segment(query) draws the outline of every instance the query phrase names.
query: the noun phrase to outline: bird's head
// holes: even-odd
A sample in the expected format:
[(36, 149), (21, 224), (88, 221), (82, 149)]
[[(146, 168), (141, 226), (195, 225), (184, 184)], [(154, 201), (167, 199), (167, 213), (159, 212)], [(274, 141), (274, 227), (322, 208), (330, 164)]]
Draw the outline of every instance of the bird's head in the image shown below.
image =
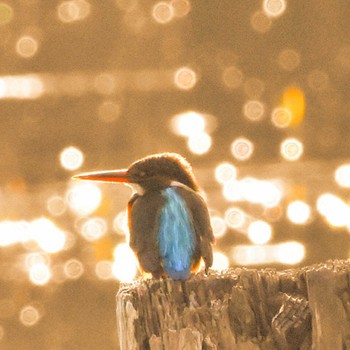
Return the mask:
[(139, 185), (144, 190), (154, 189), (168, 186), (173, 182), (178, 182), (196, 191), (198, 190), (198, 186), (195, 180), (190, 164), (181, 156), (175, 153), (162, 153), (148, 156), (132, 163), (128, 169), (115, 170), (89, 173), (79, 175), (72, 177), (77, 179), (90, 180), (104, 182), (119, 182)]

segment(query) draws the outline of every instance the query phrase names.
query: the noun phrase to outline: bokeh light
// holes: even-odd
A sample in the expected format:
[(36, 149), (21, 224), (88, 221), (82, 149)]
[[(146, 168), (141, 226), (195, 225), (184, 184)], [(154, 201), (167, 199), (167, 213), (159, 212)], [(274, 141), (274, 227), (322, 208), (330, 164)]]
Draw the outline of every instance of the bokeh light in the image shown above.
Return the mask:
[(329, 75), (325, 72), (321, 70), (313, 70), (308, 74), (307, 79), (308, 84), (311, 89), (315, 91), (322, 91), (326, 90), (329, 86)]
[(248, 228), (248, 238), (255, 244), (265, 244), (271, 240), (272, 234), (272, 229), (270, 225), (266, 222), (261, 220), (258, 220), (251, 223)]
[(27, 305), (20, 310), (20, 313), (19, 318), (21, 323), (25, 326), (29, 327), (33, 326), (38, 322), (40, 318), (40, 314), (38, 309), (31, 305)]
[(81, 235), (88, 241), (94, 241), (99, 239), (105, 235), (107, 231), (107, 224), (105, 220), (101, 218), (97, 217), (93, 217), (95, 218), (90, 218), (83, 223), (80, 230)]
[(113, 221), (113, 227), (114, 231), (121, 235), (126, 235), (129, 233), (128, 224), (128, 216), (127, 211), (123, 210), (116, 215)]
[(113, 122), (119, 118), (121, 111), (121, 105), (113, 101), (107, 100), (100, 104), (98, 108), (98, 117), (103, 121), (109, 123), (109, 122)]
[(57, 12), (59, 20), (60, 20), (65, 23), (71, 23), (73, 22), (82, 20), (86, 18), (90, 13), (91, 9), (90, 7), (91, 7), (90, 3), (84, 0), (69, 0), (67, 1), (63, 1), (58, 5)]
[(172, 130), (177, 134), (181, 136), (190, 137), (197, 134), (202, 134), (205, 132), (206, 124), (206, 120), (203, 114), (193, 111), (188, 111), (183, 113), (176, 115), (172, 118), (171, 123)]
[(345, 188), (350, 188), (350, 164), (343, 164), (336, 169), (335, 174), (335, 179), (338, 185)]
[(271, 19), (265, 12), (261, 11), (257, 11), (252, 14), (250, 21), (252, 28), (256, 31), (260, 33), (266, 33), (271, 27), (272, 23)]
[(190, 136), (188, 140), (188, 147), (192, 153), (199, 155), (203, 155), (209, 151), (212, 145), (212, 139), (210, 135), (204, 132), (202, 133), (196, 133)]
[(191, 6), (190, 1), (186, 0), (171, 0), (171, 5), (173, 9), (175, 17), (183, 17), (187, 15), (190, 11), (191, 10)]
[(37, 52), (39, 46), (38, 42), (34, 37), (27, 35), (19, 38), (16, 44), (16, 50), (19, 55), (24, 58), (30, 58), (34, 56)]
[(245, 225), (247, 218), (246, 214), (240, 209), (235, 207), (231, 207), (225, 211), (225, 220), (227, 224), (230, 228), (237, 229), (241, 229)]
[(335, 227), (344, 227), (348, 225), (350, 220), (350, 208), (348, 204), (340, 198), (330, 193), (326, 193), (319, 196), (317, 200), (317, 209), (321, 215), (325, 217), (329, 224)]
[(47, 284), (50, 280), (52, 276), (50, 268), (45, 264), (43, 263), (34, 263), (29, 269), (29, 278), (32, 283), (36, 285), (43, 286)]
[(234, 165), (230, 163), (224, 162), (216, 166), (215, 171), (215, 177), (218, 182), (222, 184), (223, 184), (229, 181), (235, 180), (237, 176), (237, 169)]
[(300, 63), (300, 54), (296, 51), (292, 49), (286, 49), (282, 51), (281, 51), (278, 57), (278, 63), (281, 68), (288, 71), (292, 71), (298, 67)]
[(42, 96), (45, 91), (44, 81), (39, 77), (35, 75), (26, 75), (24, 76), (12, 76), (0, 77), (0, 99), (36, 99)]
[(84, 272), (84, 267), (81, 261), (77, 259), (73, 258), (71, 259), (70, 259), (64, 263), (64, 272), (65, 276), (69, 279), (77, 279), (81, 277)]
[(286, 9), (286, 0), (264, 0), (263, 3), (263, 9), (266, 14), (267, 15), (273, 17), (277, 17), (283, 14)]
[(174, 82), (176, 87), (182, 90), (188, 90), (193, 89), (197, 82), (197, 74), (191, 68), (185, 67), (181, 67), (175, 71), (174, 78)]
[(60, 161), (61, 165), (64, 169), (72, 171), (75, 170), (79, 169), (82, 165), (84, 161), (84, 155), (78, 148), (71, 146), (66, 148), (60, 153)]
[(54, 195), (47, 200), (47, 208), (51, 215), (55, 216), (59, 216), (63, 214), (66, 210), (67, 207), (65, 199), (63, 197), (56, 195)]
[(303, 91), (298, 87), (291, 86), (284, 90), (282, 98), (282, 103), (281, 107), (287, 109), (291, 114), (292, 118), (291, 125), (293, 126), (297, 126), (303, 121), (305, 112), (305, 104), (306, 106), (305, 97)]
[(233, 141), (231, 145), (231, 152), (234, 157), (238, 160), (243, 161), (248, 160), (252, 155), (254, 150), (254, 146), (252, 142), (246, 138), (242, 137), (240, 137)]
[(114, 260), (112, 268), (112, 273), (115, 278), (122, 282), (131, 282), (136, 275), (137, 271), (137, 261), (135, 256), (130, 247), (125, 243), (120, 243), (115, 249), (113, 254), (114, 256)]
[(218, 238), (224, 236), (226, 232), (227, 228), (227, 225), (224, 219), (218, 216), (211, 216), (211, 224), (213, 231), (214, 236)]
[(2, 2), (0, 4), (0, 25), (4, 25), (9, 23), (13, 19), (14, 13), (13, 9), (9, 4)]
[(239, 201), (243, 199), (243, 192), (242, 187), (240, 181), (234, 180), (224, 182), (222, 191), (223, 195), (226, 200), (234, 202)]
[(284, 128), (289, 127), (292, 121), (292, 115), (291, 111), (286, 108), (280, 107), (278, 107), (274, 109), (272, 113), (271, 120), (274, 125), (275, 126), (279, 128)]
[(305, 255), (305, 248), (302, 243), (294, 242), (285, 242), (287, 243), (283, 243), (276, 245), (275, 250), (276, 260), (281, 263), (290, 265), (294, 265), (299, 263), (304, 259)]
[(156, 3), (153, 7), (152, 11), (152, 15), (154, 19), (157, 23), (164, 24), (168, 23), (173, 19), (174, 15), (174, 9), (170, 2), (161, 1), (161, 2)]
[(289, 161), (295, 161), (299, 159), (303, 153), (303, 145), (300, 141), (295, 138), (287, 138), (281, 143), (280, 148), (280, 152), (283, 158)]
[(211, 268), (214, 270), (223, 270), (228, 268), (229, 266), (229, 261), (227, 257), (224, 253), (218, 251), (214, 251), (213, 256), (213, 264)]
[(255, 100), (251, 100), (246, 102), (243, 108), (243, 113), (246, 118), (252, 121), (257, 121), (261, 120), (264, 115), (264, 105), (259, 101)]
[(112, 262), (105, 260), (101, 261), (100, 261), (96, 264), (95, 271), (97, 277), (102, 280), (109, 280), (113, 278), (112, 269)]
[(80, 215), (87, 215), (91, 214), (99, 207), (102, 197), (101, 191), (97, 185), (89, 183), (81, 183), (73, 186), (67, 193), (67, 198), (69, 207), (75, 212)]
[(308, 222), (310, 218), (311, 213), (311, 209), (309, 205), (303, 201), (299, 200), (297, 200), (290, 203), (289, 204), (287, 208), (287, 216), (290, 221), (295, 224), (304, 224)]
[(32, 239), (36, 241), (39, 247), (48, 253), (56, 253), (62, 250), (64, 247), (66, 239), (65, 233), (56, 226), (53, 222), (46, 218), (40, 218), (32, 221), (30, 228), (30, 235)]

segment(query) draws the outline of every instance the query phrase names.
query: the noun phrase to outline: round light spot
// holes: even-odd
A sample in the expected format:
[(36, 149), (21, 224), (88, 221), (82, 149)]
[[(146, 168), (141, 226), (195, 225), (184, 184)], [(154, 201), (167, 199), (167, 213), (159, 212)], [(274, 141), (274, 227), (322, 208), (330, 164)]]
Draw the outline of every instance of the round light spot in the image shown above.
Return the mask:
[(292, 114), (290, 110), (286, 108), (280, 107), (278, 107), (274, 109), (272, 113), (271, 120), (274, 125), (279, 128), (285, 128), (289, 126), (291, 126), (290, 125), (292, 121)]
[(294, 138), (288, 138), (281, 143), (280, 150), (281, 154), (283, 158), (289, 161), (295, 161), (299, 159), (303, 153), (303, 144), (298, 140)]
[(0, 25), (4, 25), (10, 22), (13, 18), (13, 8), (9, 5), (5, 3), (1, 2), (0, 5)]
[(222, 79), (226, 87), (230, 88), (231, 89), (235, 89), (239, 87), (242, 84), (243, 80), (243, 74), (237, 67), (233, 66), (230, 66), (224, 69), (222, 76)]
[(171, 4), (167, 2), (163, 1), (156, 3), (153, 7), (152, 12), (152, 16), (157, 23), (164, 24), (168, 23), (173, 19), (174, 15), (174, 10)]
[(339, 186), (347, 188), (350, 188), (350, 164), (346, 164), (339, 166), (336, 170), (335, 175), (335, 179)]
[(171, 3), (172, 9), (173, 7), (174, 15), (177, 17), (183, 17), (187, 15), (190, 11), (191, 9), (191, 5), (189, 1), (187, 0), (172, 0)]
[(288, 205), (287, 210), (287, 216), (290, 221), (295, 224), (303, 224), (307, 223), (310, 218), (311, 212), (310, 206), (304, 202), (303, 201), (297, 200), (298, 201), (294, 201)]
[(81, 277), (84, 271), (84, 267), (82, 263), (78, 260), (73, 258), (65, 262), (64, 267), (64, 273), (67, 278), (72, 279), (77, 279)]
[(247, 96), (252, 99), (259, 99), (263, 93), (265, 89), (265, 85), (264, 82), (259, 79), (255, 78), (250, 78), (246, 80), (244, 84), (244, 91)]
[(206, 133), (202, 132), (204, 133), (197, 133), (193, 135), (192, 134), (188, 140), (188, 146), (191, 152), (195, 154), (200, 155), (207, 153), (210, 149), (212, 144), (212, 140), (210, 136)]
[(240, 185), (240, 181), (235, 180), (231, 180), (224, 183), (222, 193), (226, 200), (233, 202), (239, 201), (243, 199), (242, 186)]
[(38, 322), (40, 318), (40, 314), (38, 310), (34, 307), (30, 305), (27, 305), (21, 309), (19, 319), (20, 317), (20, 322), (25, 326), (29, 327), (33, 326)]
[(80, 215), (87, 215), (91, 214), (99, 207), (102, 197), (101, 190), (96, 185), (89, 183), (83, 183), (76, 185), (68, 191), (67, 196), (68, 204), (71, 209), (75, 212)]
[(82, 235), (86, 240), (90, 241), (94, 241), (99, 239), (103, 236), (104, 236), (107, 230), (107, 225), (105, 220), (101, 218), (90, 218), (84, 222), (80, 230)]
[(112, 269), (112, 263), (109, 261), (103, 260), (105, 261), (100, 261), (96, 264), (95, 271), (96, 274), (99, 279), (104, 280), (109, 280), (113, 278)]
[(177, 115), (172, 118), (171, 125), (172, 128), (175, 133), (181, 136), (189, 137), (198, 133), (204, 133), (206, 126), (206, 121), (204, 116), (200, 113), (192, 111), (188, 111)]
[(251, 17), (250, 21), (252, 28), (256, 31), (260, 33), (266, 33), (270, 28), (272, 24), (272, 22), (269, 16), (267, 16), (264, 12), (260, 11), (256, 11)]
[(44, 253), (29, 253), (31, 254), (27, 254), (25, 258), (25, 265), (28, 270), (30, 270), (30, 268), (36, 265), (44, 265), (48, 266), (50, 262), (50, 259), (48, 255)]
[(123, 243), (118, 245), (115, 249), (113, 254), (115, 259), (112, 268), (112, 273), (115, 278), (122, 282), (131, 282), (136, 275), (137, 271), (137, 262), (136, 258), (134, 254), (130, 248), (126, 243)]
[(234, 229), (237, 229), (242, 228), (246, 221), (246, 216), (244, 212), (241, 209), (233, 207), (234, 208), (229, 208), (225, 213), (225, 220), (228, 226)]
[(245, 117), (250, 120), (253, 121), (258, 121), (262, 119), (264, 115), (265, 110), (264, 109), (264, 105), (259, 101), (255, 100), (251, 100), (246, 102), (243, 108), (243, 112)]
[(97, 75), (94, 81), (94, 85), (96, 92), (102, 95), (110, 95), (114, 93), (116, 89), (116, 82), (115, 77), (113, 74), (109, 73), (103, 73), (98, 75)]
[(121, 108), (120, 104), (117, 103), (112, 101), (104, 101), (98, 108), (98, 115), (101, 120), (108, 123), (109, 122), (113, 122), (119, 118), (121, 112)]
[(214, 236), (217, 237), (222, 237), (226, 232), (227, 227), (226, 224), (225, 220), (218, 216), (212, 216), (211, 219), (211, 224), (213, 231)]
[(91, 7), (90, 3), (84, 0), (70, 0), (66, 1), (63, 1), (59, 4), (57, 10), (58, 19), (65, 23), (69, 23), (82, 20), (86, 18), (90, 13), (91, 9)]
[(225, 162), (218, 165), (215, 169), (215, 177), (218, 182), (222, 184), (229, 181), (236, 179), (237, 175), (237, 170), (235, 166), (229, 163)]
[(114, 231), (121, 235), (125, 235), (129, 233), (128, 224), (128, 215), (126, 211), (120, 211), (116, 216), (113, 221), (113, 227)]
[(266, 14), (267, 15), (271, 17), (277, 17), (283, 14), (286, 9), (286, 1), (284, 0), (264, 0), (263, 5), (263, 10)]
[(23, 36), (18, 39), (18, 40), (16, 44), (16, 50), (19, 55), (24, 58), (29, 58), (33, 57), (36, 53), (38, 49), (39, 45), (36, 39), (31, 36)]
[(191, 69), (187, 67), (182, 67), (178, 69), (177, 69), (174, 76), (174, 82), (176, 86), (177, 87), (182, 90), (189, 90), (193, 88), (196, 85), (197, 81), (197, 76), (195, 72)]
[(84, 161), (84, 156), (82, 152), (77, 148), (72, 146), (64, 149), (60, 154), (60, 160), (61, 166), (65, 169), (70, 171), (79, 169), (82, 165)]
[(214, 270), (223, 270), (228, 268), (229, 267), (229, 263), (228, 259), (226, 255), (220, 252), (217, 251), (213, 253), (213, 264), (211, 268)]
[(270, 225), (264, 221), (260, 220), (251, 223), (248, 228), (248, 238), (255, 244), (265, 244), (271, 240), (272, 234), (272, 229)]
[(38, 263), (33, 265), (32, 265), (29, 270), (29, 277), (31, 282), (36, 285), (42, 286), (48, 283), (52, 277), (51, 272), (49, 268), (46, 264)]
[(290, 49), (286, 49), (282, 51), (281, 51), (278, 57), (278, 63), (281, 68), (288, 71), (292, 71), (298, 67), (300, 63), (300, 56), (298, 52), (294, 50)]
[(239, 160), (243, 161), (248, 159), (252, 156), (254, 149), (253, 143), (249, 140), (243, 137), (240, 137), (235, 140), (231, 145), (231, 152), (234, 157), (238, 160)]
[(49, 198), (47, 202), (47, 208), (51, 215), (55, 216), (59, 216), (63, 214), (66, 210), (66, 204), (64, 198), (63, 198), (59, 196), (53, 196)]

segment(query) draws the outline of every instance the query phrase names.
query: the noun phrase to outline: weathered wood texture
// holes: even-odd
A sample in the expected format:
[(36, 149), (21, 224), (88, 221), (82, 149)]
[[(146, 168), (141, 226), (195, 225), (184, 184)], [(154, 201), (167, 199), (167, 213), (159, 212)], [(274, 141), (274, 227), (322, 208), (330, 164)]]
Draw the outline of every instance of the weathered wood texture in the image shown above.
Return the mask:
[(241, 268), (230, 269), (222, 272), (211, 272), (208, 277), (199, 273), (186, 282), (175, 282), (169, 279), (138, 281), (132, 284), (122, 285), (117, 296), (117, 322), (121, 350), (147, 349), (154, 350), (183, 350), (216, 349), (220, 350), (291, 349), (343, 350), (350, 349), (350, 261), (334, 261), (294, 270), (277, 271), (273, 269), (258, 270)]

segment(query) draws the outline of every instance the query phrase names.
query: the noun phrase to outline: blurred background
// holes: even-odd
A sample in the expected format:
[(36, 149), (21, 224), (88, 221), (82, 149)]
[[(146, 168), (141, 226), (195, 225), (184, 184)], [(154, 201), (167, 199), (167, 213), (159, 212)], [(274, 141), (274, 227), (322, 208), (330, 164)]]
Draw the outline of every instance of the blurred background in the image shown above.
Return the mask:
[(246, 1), (152, 0), (111, 0), (17, 1), (7, 0), (0, 3), (0, 349), (73, 349), (118, 349), (115, 315), (115, 298), (120, 282), (128, 282), (138, 276), (135, 260), (128, 247), (125, 209), (131, 190), (122, 186), (71, 181), (71, 175), (87, 171), (123, 168), (145, 155), (166, 151), (179, 152), (191, 162), (209, 205), (216, 239), (214, 269), (236, 266), (290, 268), (337, 258), (348, 258), (350, 250), (350, 212), (349, 199), (350, 177), (350, 114), (350, 5), (349, 1), (257, 0)]

